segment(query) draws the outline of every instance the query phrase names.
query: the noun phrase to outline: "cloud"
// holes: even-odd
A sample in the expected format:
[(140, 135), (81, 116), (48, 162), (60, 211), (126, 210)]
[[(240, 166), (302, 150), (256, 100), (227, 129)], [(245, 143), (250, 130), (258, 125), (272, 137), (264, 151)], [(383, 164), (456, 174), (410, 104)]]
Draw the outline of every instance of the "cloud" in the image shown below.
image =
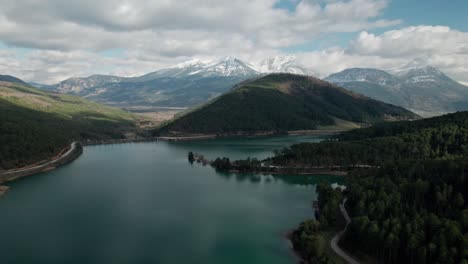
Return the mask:
[[(240, 39), (243, 43), (233, 42), (229, 47), (236, 52), (237, 47), (245, 48), (252, 44), (257, 48), (278, 48), (300, 43), (320, 33), (333, 32), (350, 32), (378, 27), (393, 25), (400, 21), (374, 20), (387, 5), (387, 0), (343, 0), (321, 5), (314, 1), (299, 1), (293, 11), (276, 8), (274, 0), (244, 0), (220, 2), (216, 0), (155, 1), (141, 0), (87, 0), (73, 1), (51, 0), (0, 0), (1, 9), (0, 14), (0, 39), (7, 44), (20, 47), (59, 50), (102, 50), (116, 48), (154, 50), (154, 46), (164, 50), (175, 44), (186, 42), (188, 38), (196, 40), (205, 39), (196, 43), (189, 43), (193, 50), (186, 49), (184, 55), (202, 51), (206, 53), (212, 46), (225, 47), (227, 42)], [(25, 12), (25, 10), (34, 10), (34, 12)], [(167, 56), (175, 56), (171, 52)]]
[[(268, 55), (278, 53), (281, 48), (308, 42), (320, 35), (339, 32), (354, 32), (399, 24), (399, 20), (386, 20), (378, 18), (388, 4), (388, 0), (339, 0), (327, 1), (305, 0), (289, 2), (287, 8), (278, 8), (276, 0), (247, 0), (225, 1), (221, 4), (218, 0), (183, 0), (179, 1), (121, 0), (75, 0), (71, 1), (55, 0), (0, 0), (0, 41), (8, 46), (8, 49), (24, 48), (33, 50), (14, 59), (10, 58), (8, 62), (23, 65), (17, 68), (4, 66), (0, 70), (6, 69), (26, 79), (49, 83), (68, 74), (75, 76), (92, 71), (99, 73), (114, 73), (152, 71), (191, 57), (210, 58), (232, 55), (249, 60), (255, 60)], [(123, 50), (123, 55), (117, 58), (106, 58), (102, 52), (116, 49)], [(42, 67), (35, 70), (33, 66)], [(133, 66), (127, 62), (134, 62)]]
[(356, 38), (351, 41), (348, 47), (342, 48), (338, 47), (325, 49), (318, 51), (302, 53), (299, 57), (305, 65), (311, 68), (322, 77), (335, 72), (351, 67), (370, 67), (391, 70), (403, 67), (407, 65), (414, 66), (420, 66), (431, 65), (438, 68), (456, 80), (468, 84), (468, 32), (462, 32), (443, 26), (423, 26), (413, 26), (385, 32), (379, 35), (369, 33), (365, 31), (360, 32)]
[(468, 33), (453, 30), (445, 26), (414, 26), (396, 30), (388, 31), (380, 35), (371, 34), (364, 31), (360, 33), (358, 38), (351, 43), (349, 50), (351, 53), (355, 53), (369, 55), (375, 55), (391, 57), (400, 56), (430, 56), (434, 54), (442, 55), (451, 54), (464, 54), (468, 53)]
[[(322, 77), (334, 72), (350, 67), (373, 67), (385, 69), (394, 69), (413, 61), (434, 65), (460, 82), (468, 82), (468, 33), (441, 26), (413, 26), (387, 31), (381, 34), (370, 33), (372, 29), (399, 25), (400, 20), (386, 20), (380, 18), (390, 0), (284, 0), (287, 8), (279, 8), (276, 0), (244, 0), (220, 2), (216, 0), (154, 1), (146, 0), (86, 0), (74, 1), (52, 0), (0, 0), (0, 41), (8, 46), (0, 49), (0, 72), (39, 82), (53, 83), (69, 77), (90, 75), (95, 73), (134, 76), (170, 66), (191, 58), (210, 59), (231, 55), (255, 63), (269, 56), (280, 55), (284, 48), (313, 42), (315, 38), (347, 32), (358, 34), (346, 47), (333, 47), (295, 54), (303, 64)], [(105, 53), (114, 50), (122, 51), (111, 57)]]

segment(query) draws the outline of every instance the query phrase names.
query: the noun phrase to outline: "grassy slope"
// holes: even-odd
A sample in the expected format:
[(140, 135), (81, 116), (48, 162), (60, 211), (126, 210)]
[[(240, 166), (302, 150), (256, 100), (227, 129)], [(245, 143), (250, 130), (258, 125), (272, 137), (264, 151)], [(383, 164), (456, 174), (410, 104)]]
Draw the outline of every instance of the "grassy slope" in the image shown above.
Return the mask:
[(0, 167), (6, 169), (21, 166), (51, 157), (56, 154), (73, 140), (84, 139), (99, 139), (122, 138), (125, 132), (135, 129), (134, 116), (126, 112), (113, 108), (101, 105), (78, 97), (45, 92), (20, 83), (0, 82)]
[(202, 107), (188, 113), (169, 123), (160, 130), (162, 134), (175, 134), (179, 132), (186, 134), (205, 133), (232, 133), (241, 132), (278, 131), (313, 129), (324, 127), (331, 128), (338, 124), (334, 121), (338, 119), (354, 123), (372, 123), (382, 121), (386, 119), (400, 119), (417, 118), (414, 114), (402, 108), (380, 102), (348, 91), (319, 80), (304, 76), (285, 74), (273, 74), (249, 82), (245, 82), (229, 92)]

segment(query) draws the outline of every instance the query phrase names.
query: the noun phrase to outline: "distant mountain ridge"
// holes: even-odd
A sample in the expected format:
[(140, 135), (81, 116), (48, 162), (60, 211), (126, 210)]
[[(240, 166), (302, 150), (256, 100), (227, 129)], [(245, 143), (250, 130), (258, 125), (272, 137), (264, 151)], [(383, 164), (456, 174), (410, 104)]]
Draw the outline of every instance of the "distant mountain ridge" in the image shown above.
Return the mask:
[(0, 81), (7, 82), (23, 84), (27, 84), (25, 82), (20, 79), (10, 75), (0, 75)]
[(68, 79), (54, 85), (43, 85), (32, 83), (35, 87), (45, 90), (77, 95), (102, 103), (121, 107), (130, 106), (184, 107), (189, 107), (203, 103), (225, 92), (238, 83), (251, 78), (264, 75), (273, 72), (284, 72), (300, 74), (311, 74), (304, 67), (298, 64), (293, 56), (279, 56), (262, 61), (260, 65), (255, 66), (234, 57), (226, 57), (220, 60), (211, 61), (191, 60), (167, 69), (163, 69), (137, 77), (122, 77), (106, 75), (94, 75), (87, 77), (77, 77)]
[(206, 61), (194, 60), (183, 63), (171, 68), (160, 70), (137, 77), (122, 77), (107, 75), (94, 75), (87, 77), (70, 78), (54, 85), (36, 85), (36, 87), (46, 90), (82, 96), (93, 101), (121, 107), (130, 106), (188, 107), (203, 103), (223, 93), (239, 82), (260, 75), (252, 66), (234, 57), (227, 57), (217, 61)]
[(352, 91), (363, 94), (372, 98), (404, 107), (421, 115), (427, 117), (458, 111), (468, 110), (468, 87), (454, 81), (437, 69), (431, 66), (426, 66), (422, 67), (414, 67), (403, 70), (397, 71), (393, 74), (381, 70), (369, 68), (355, 68), (347, 69), (329, 76), (323, 79), (336, 84)]
[(345, 124), (349, 127), (359, 127), (358, 123), (370, 124), (387, 120), (404, 120), (420, 118), (404, 108), (380, 102), (344, 89), (327, 82), (309, 76), (289, 74), (269, 74), (269, 75), (241, 83), (228, 92), (206, 104), (170, 122), (159, 131), (162, 135), (176, 136), (202, 134), (239, 135), (239, 134), (274, 133), (296, 130), (307, 130), (339, 128)]
[[(251, 64), (234, 57), (226, 57), (219, 60), (205, 61), (194, 59), (177, 65), (173, 67), (156, 71), (137, 77), (122, 77), (106, 75), (94, 75), (87, 77), (70, 78), (54, 85), (47, 85), (33, 84), (34, 86), (44, 90), (78, 95), (94, 101), (120, 107), (134, 106), (153, 107), (190, 107), (204, 103), (224, 93), (242, 81), (272, 73), (289, 73), (307, 75), (317, 75), (298, 62), (297, 58), (293, 56), (276, 56), (262, 61), (256, 65)], [(468, 110), (468, 88), (463, 85), (452, 80), (442, 72), (431, 66), (418, 67), (419, 63), (411, 63), (404, 69), (392, 72), (369, 68), (351, 68), (328, 76), (324, 80), (331, 82), (350, 90), (385, 102), (405, 107), (426, 117), (462, 110)]]

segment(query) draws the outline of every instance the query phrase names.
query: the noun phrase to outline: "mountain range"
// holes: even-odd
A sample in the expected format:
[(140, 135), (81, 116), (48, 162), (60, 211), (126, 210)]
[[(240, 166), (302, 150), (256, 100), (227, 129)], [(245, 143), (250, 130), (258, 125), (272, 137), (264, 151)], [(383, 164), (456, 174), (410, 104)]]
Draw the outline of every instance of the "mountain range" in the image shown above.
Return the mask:
[[(315, 74), (299, 63), (294, 56), (279, 56), (271, 58), (267, 58), (256, 65), (251, 64), (234, 57), (227, 57), (220, 60), (211, 61), (191, 60), (167, 69), (163, 69), (137, 77), (122, 77), (106, 75), (94, 75), (82, 78), (71, 78), (54, 85), (31, 84), (41, 89), (57, 92), (78, 95), (97, 102), (120, 107), (191, 107), (205, 103), (229, 90), (238, 83), (248, 79), (263, 76), (269, 73), (288, 73), (314, 76)], [(426, 117), (464, 110), (468, 110), (468, 87), (454, 81), (436, 68), (429, 66), (420, 67), (412, 65), (408, 68), (390, 73), (382, 70), (369, 68), (350, 68), (326, 77), (325, 80), (350, 90), (381, 101), (404, 107), (422, 116)]]
[(163, 126), (159, 132), (161, 135), (182, 136), (204, 134), (231, 135), (277, 133), (296, 130), (341, 129), (357, 127), (363, 124), (367, 125), (388, 120), (406, 120), (420, 118), (404, 108), (384, 103), (344, 89), (330, 83), (309, 76), (279, 73), (281, 74), (271, 74), (241, 83), (228, 92), (206, 104), (183, 115)]
[(324, 80), (334, 83), (349, 90), (360, 93), (378, 100), (404, 107), (422, 116), (427, 117), (458, 111), (468, 110), (468, 87), (454, 81), (440, 71), (433, 67), (429, 66), (423, 67), (415, 67), (397, 71), (392, 74), (382, 70), (367, 68), (353, 68), (344, 70), (326, 77)]
[(296, 63), (293, 56), (267, 58), (256, 67), (233, 57), (227, 57), (217, 61), (211, 61), (191, 60), (167, 69), (160, 70), (137, 77), (122, 77), (106, 75), (94, 75), (87, 77), (70, 78), (54, 85), (43, 85), (32, 82), (31, 85), (45, 90), (76, 95), (98, 102), (121, 107), (136, 106), (181, 107), (189, 107), (203, 103), (227, 91), (239, 82), (271, 72), (286, 72), (300, 74), (308, 73), (305, 68)]

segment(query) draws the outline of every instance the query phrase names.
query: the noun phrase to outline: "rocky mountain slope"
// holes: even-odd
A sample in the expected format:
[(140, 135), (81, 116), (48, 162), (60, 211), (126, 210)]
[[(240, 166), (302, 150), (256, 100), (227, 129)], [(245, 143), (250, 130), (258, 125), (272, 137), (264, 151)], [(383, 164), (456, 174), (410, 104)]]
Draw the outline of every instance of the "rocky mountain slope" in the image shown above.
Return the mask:
[(404, 107), (422, 116), (428, 117), (458, 111), (468, 110), (468, 87), (454, 81), (440, 71), (433, 67), (429, 66), (423, 67), (415, 67), (399, 71), (393, 74), (378, 69), (358, 68), (351, 68), (331, 75), (324, 79), (325, 80), (336, 84), (352, 91), (360, 93), (378, 100)]
[(183, 63), (171, 68), (157, 71), (138, 77), (128, 78), (103, 75), (97, 75), (81, 78), (71, 78), (51, 86), (37, 86), (40, 88), (52, 91), (76, 95), (98, 102), (121, 107), (132, 106), (188, 107), (203, 103), (216, 96), (228, 90), (234, 85), (242, 81), (261, 74), (250, 65), (232, 57), (227, 57), (219, 61), (206, 62), (195, 60)]

